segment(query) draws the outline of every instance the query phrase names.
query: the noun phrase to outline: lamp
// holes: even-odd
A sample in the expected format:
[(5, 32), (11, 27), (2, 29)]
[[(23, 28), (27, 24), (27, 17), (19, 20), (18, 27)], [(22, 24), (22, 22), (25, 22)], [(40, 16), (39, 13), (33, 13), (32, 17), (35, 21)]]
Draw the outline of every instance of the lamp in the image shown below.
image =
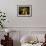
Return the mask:
[(9, 36), (9, 29), (5, 29), (5, 33), (6, 31), (8, 38)]
[(9, 29), (5, 29), (5, 32), (8, 33), (9, 33)]

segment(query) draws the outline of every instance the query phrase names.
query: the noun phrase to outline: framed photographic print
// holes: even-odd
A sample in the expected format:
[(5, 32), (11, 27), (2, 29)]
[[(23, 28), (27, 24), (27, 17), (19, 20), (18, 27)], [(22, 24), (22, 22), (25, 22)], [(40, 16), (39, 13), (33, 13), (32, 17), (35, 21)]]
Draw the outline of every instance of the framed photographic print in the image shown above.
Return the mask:
[(17, 5), (17, 16), (22, 17), (29, 17), (30, 16), (31, 18), (32, 14), (32, 5)]

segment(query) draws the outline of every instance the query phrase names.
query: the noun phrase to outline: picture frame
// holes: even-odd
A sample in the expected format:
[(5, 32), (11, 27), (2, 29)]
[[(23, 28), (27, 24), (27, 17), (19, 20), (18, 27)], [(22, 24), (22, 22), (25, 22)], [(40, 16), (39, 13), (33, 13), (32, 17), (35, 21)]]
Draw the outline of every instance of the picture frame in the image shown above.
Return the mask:
[(17, 5), (17, 16), (20, 17), (32, 17), (32, 5)]

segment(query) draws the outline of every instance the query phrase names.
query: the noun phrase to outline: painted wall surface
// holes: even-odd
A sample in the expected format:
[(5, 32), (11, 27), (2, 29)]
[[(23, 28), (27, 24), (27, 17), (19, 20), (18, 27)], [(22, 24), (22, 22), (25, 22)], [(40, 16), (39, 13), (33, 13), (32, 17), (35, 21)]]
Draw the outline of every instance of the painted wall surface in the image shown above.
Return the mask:
[[(38, 31), (39, 32), (39, 31), (45, 31), (44, 33), (46, 33), (46, 0), (0, 0), (0, 10), (1, 10), (6, 13), (6, 16), (7, 16), (7, 21), (5, 22), (5, 26), (8, 27), (8, 29), (11, 29), (11, 31), (21, 31), (19, 32), (20, 33), (20, 38), (22, 35), (29, 33), (30, 35), (31, 31)], [(17, 5), (32, 5), (32, 17), (19, 17), (17, 16)], [(13, 36), (13, 39), (15, 39), (16, 40), (17, 39), (18, 40), (19, 34), (16, 33), (15, 35), (15, 38), (14, 38), (14, 36)], [(20, 45), (20, 42), (19, 43), (16, 43), (17, 46)], [(16, 42), (18, 42), (17, 40)], [(12, 35), (11, 35), (12, 38)], [(2, 30), (0, 29), (0, 30)], [(19, 44), (17, 45), (17, 44)], [(12, 28), (11, 27), (12, 27)], [(37, 32), (36, 32), (37, 33)], [(0, 33), (1, 34), (1, 33)], [(14, 34), (13, 34), (14, 35)], [(1, 36), (2, 37), (2, 36)], [(15, 45), (14, 46), (15, 46)]]
[[(4, 11), (5, 13), (6, 11), (7, 19), (8, 20), (5, 25), (7, 27), (46, 27), (46, 0), (0, 0), (0, 10)], [(17, 5), (32, 5), (32, 17), (18, 17), (17, 14)]]

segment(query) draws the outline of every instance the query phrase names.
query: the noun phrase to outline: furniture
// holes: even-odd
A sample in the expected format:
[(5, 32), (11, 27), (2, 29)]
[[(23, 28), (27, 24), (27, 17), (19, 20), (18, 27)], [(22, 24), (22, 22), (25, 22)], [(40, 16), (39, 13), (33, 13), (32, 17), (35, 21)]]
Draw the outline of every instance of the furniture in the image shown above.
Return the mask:
[(42, 46), (46, 46), (46, 33), (45, 35), (45, 41), (42, 45)]
[(9, 33), (6, 34), (8, 35), (4, 35), (5, 39), (4, 41), (2, 38), (1, 43), (2, 45), (5, 46), (13, 46), (13, 40), (9, 37)]
[(31, 44), (29, 43), (22, 43), (21, 46), (41, 46), (43, 44), (41, 43)]
[[(43, 43), (40, 42), (40, 40), (38, 39), (38, 37), (36, 37), (36, 34), (33, 34), (33, 36), (32, 35), (24, 35), (21, 37), (20, 42), (21, 43), (21, 46), (41, 46)], [(37, 34), (37, 36), (40, 36), (40, 34)], [(43, 37), (41, 36), (41, 37)], [(39, 37), (40, 38), (40, 37)], [(39, 40), (39, 41), (38, 40)]]

